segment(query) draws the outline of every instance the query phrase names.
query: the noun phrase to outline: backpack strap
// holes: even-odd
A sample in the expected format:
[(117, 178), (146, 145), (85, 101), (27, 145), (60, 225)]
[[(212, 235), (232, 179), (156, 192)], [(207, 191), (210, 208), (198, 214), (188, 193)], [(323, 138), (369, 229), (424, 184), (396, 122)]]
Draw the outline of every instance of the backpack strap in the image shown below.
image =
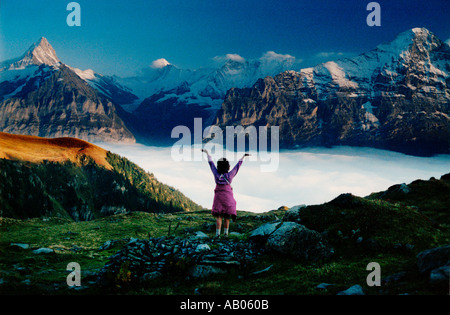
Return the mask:
[(223, 178), (228, 184), (229, 185), (232, 187), (231, 184), (222, 173), (219, 178), (220, 180), (223, 176)]

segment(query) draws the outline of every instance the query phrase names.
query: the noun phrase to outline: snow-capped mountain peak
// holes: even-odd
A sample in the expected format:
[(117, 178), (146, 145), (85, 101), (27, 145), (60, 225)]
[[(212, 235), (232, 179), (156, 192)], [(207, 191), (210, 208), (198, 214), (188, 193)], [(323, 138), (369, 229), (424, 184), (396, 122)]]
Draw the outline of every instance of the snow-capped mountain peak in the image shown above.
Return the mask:
[(373, 86), (378, 84), (393, 84), (402, 80), (406, 73), (414, 73), (416, 79), (423, 80), (421, 84), (426, 85), (429, 79), (444, 84), (448, 74), (448, 47), (436, 36), (425, 28), (414, 28), (399, 34), (393, 41), (378, 45), (375, 49), (352, 58), (345, 58), (320, 64), (312, 68), (303, 69), (299, 72), (304, 76), (305, 83), (309, 86), (313, 86), (325, 96), (332, 89), (350, 89), (355, 91), (358, 87), (370, 92)]
[(55, 50), (53, 48), (45, 37), (41, 37), (38, 41), (31, 45), (29, 49), (25, 53), (22, 57), (12, 61), (8, 68), (11, 69), (22, 69), (27, 67), (33, 65), (39, 66), (43, 64), (50, 66), (60, 63), (60, 61), (56, 54)]
[(441, 41), (431, 32), (425, 28), (414, 28), (401, 33), (392, 41), (387, 43), (379, 44), (381, 45), (377, 46), (376, 51), (385, 53), (389, 53), (399, 55), (411, 49), (411, 47), (415, 46), (421, 50), (425, 51), (429, 51), (439, 46)]

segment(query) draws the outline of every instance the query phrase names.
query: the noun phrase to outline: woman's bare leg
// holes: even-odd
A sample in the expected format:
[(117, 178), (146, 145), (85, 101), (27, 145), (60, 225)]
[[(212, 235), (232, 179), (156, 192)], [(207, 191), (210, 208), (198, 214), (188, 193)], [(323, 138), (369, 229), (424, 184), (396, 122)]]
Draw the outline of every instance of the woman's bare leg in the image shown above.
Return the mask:
[(229, 227), (230, 223), (230, 219), (229, 218), (225, 218), (227, 219), (224, 219), (224, 235), (227, 236), (228, 236)]
[(216, 236), (219, 236), (220, 234), (222, 222), (222, 218), (221, 216), (217, 216), (216, 219)]

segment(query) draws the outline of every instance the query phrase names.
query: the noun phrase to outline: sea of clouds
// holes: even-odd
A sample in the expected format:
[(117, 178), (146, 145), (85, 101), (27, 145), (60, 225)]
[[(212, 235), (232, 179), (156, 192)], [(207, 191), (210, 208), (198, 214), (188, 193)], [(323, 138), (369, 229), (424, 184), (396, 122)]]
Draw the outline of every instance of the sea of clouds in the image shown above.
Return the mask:
[[(450, 155), (441, 155), (426, 158), (410, 156), (398, 153), (368, 148), (336, 147), (334, 148), (312, 148), (293, 151), (281, 151), (277, 157), (278, 168), (271, 172), (264, 172), (261, 166), (269, 162), (257, 158), (259, 154), (253, 154), (252, 159), (247, 157), (232, 184), (238, 210), (257, 212), (265, 212), (284, 206), (290, 207), (302, 204), (310, 205), (328, 202), (342, 193), (350, 193), (363, 197), (371, 193), (385, 190), (392, 185), (403, 183), (408, 184), (417, 179), (437, 178), (450, 172)], [(155, 147), (138, 144), (128, 145), (105, 143), (97, 143), (99, 146), (125, 157), (149, 172), (153, 173), (158, 180), (177, 189), (203, 207), (210, 209), (213, 199), (215, 183), (205, 155), (199, 154), (200, 147), (191, 147), (193, 158), (182, 162), (173, 158), (172, 147)], [(227, 152), (226, 155), (233, 167), (242, 154)], [(212, 154), (215, 161), (222, 156)], [(197, 158), (203, 156), (202, 161)]]

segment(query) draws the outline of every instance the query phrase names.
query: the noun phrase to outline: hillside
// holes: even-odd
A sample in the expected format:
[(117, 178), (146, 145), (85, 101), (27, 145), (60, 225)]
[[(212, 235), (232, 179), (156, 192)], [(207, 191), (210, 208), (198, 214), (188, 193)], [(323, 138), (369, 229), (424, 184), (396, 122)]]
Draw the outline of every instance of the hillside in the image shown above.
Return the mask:
[(0, 132), (0, 158), (5, 159), (27, 161), (35, 163), (40, 163), (45, 161), (52, 162), (61, 162), (70, 161), (77, 164), (83, 156), (88, 156), (97, 164), (111, 170), (112, 166), (106, 161), (107, 151), (86, 141), (74, 138), (45, 138), (34, 136), (29, 136), (17, 135)]
[[(115, 215), (84, 222), (76, 222), (59, 218), (20, 220), (0, 217), (0, 250), (5, 254), (0, 256), (0, 294), (102, 294), (201, 295), (334, 295), (354, 285), (360, 285), (362, 294), (377, 295), (390, 295), (407, 294), (411, 295), (448, 294), (448, 281), (431, 277), (430, 271), (424, 273), (421, 259), (425, 250), (440, 247), (442, 253), (428, 258), (427, 264), (432, 265), (445, 256), (441, 249), (449, 248), (448, 230), (450, 221), (448, 215), (449, 200), (442, 197), (450, 190), (449, 174), (440, 178), (394, 186), (385, 191), (363, 198), (348, 194), (344, 194), (324, 204), (286, 210), (281, 209), (259, 214), (244, 212), (237, 213), (239, 220), (231, 225), (232, 234), (228, 240), (214, 238), (214, 220), (208, 210), (160, 214), (137, 212)], [(283, 254), (267, 247), (268, 242), (255, 240), (253, 236), (258, 229), (287, 223), (291, 225), (298, 221), (307, 229), (321, 232), (319, 237), (333, 246), (334, 255), (324, 261), (298, 260), (287, 253)], [(67, 263), (76, 260), (82, 267), (81, 287), (69, 288), (66, 283)], [(378, 262), (381, 267), (381, 286), (368, 286), (366, 282), (369, 272), (366, 268), (369, 262)], [(395, 191), (409, 197), (401, 201), (379, 199), (383, 195), (391, 197)], [(193, 272), (200, 261), (205, 271), (201, 276)], [(196, 250), (200, 245), (208, 248), (203, 251)], [(315, 242), (307, 237), (306, 242)], [(403, 192), (396, 191), (400, 186)], [(433, 211), (434, 204), (439, 206)]]
[(0, 133), (0, 216), (22, 219), (37, 217), (61, 217), (76, 220), (91, 220), (95, 218), (132, 211), (158, 212), (162, 213), (167, 212), (197, 210), (201, 208), (175, 189), (160, 182), (150, 173), (146, 172), (138, 166), (124, 158), (84, 141), (72, 138), (48, 139), (30, 136), (19, 136)]

